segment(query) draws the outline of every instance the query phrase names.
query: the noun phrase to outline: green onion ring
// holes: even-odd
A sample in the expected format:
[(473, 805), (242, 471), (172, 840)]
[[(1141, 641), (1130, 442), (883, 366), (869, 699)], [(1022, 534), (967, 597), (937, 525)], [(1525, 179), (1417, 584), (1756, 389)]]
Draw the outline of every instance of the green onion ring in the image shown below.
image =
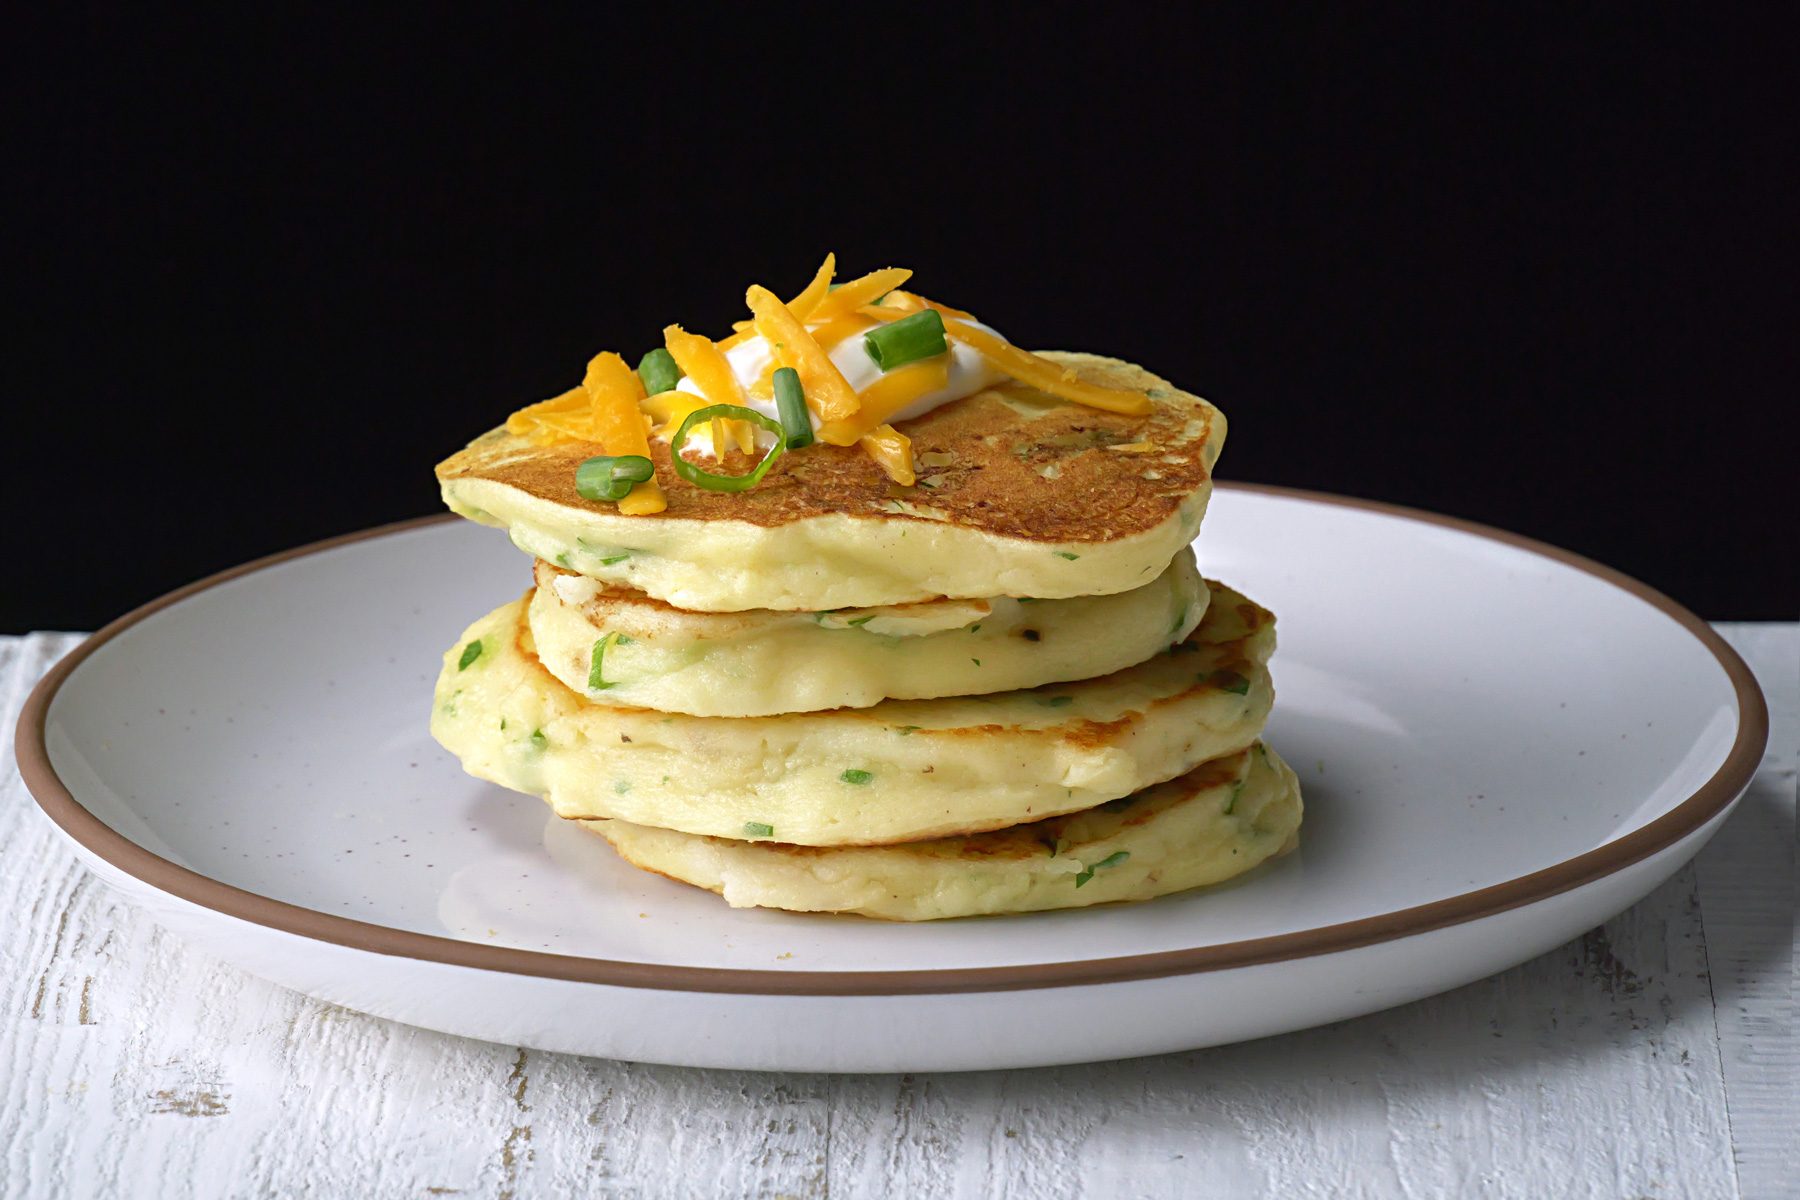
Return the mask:
[[(676, 474), (685, 480), (707, 490), (723, 492), (743, 492), (755, 487), (785, 450), (786, 432), (780, 423), (752, 409), (731, 404), (717, 404), (695, 410), (684, 419), (670, 443), (671, 461)], [(686, 460), (680, 453), (691, 430), (695, 425), (716, 419), (743, 420), (774, 436), (775, 440), (769, 451), (751, 471), (743, 475), (723, 475), (707, 471)], [(715, 457), (722, 458), (721, 448), (715, 446)]]

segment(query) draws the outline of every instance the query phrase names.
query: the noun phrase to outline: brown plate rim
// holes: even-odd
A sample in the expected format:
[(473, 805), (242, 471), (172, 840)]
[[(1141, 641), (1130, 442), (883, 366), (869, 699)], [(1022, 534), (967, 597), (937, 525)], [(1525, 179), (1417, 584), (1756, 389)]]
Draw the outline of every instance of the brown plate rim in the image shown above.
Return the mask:
[(474, 969), (593, 984), (689, 992), (800, 996), (872, 996), (1003, 991), (1102, 984), (1230, 969), (1338, 952), (1469, 922), (1540, 901), (1615, 873), (1679, 842), (1717, 816), (1744, 791), (1760, 763), (1769, 733), (1766, 701), (1748, 665), (1709, 625), (1675, 601), (1627, 575), (1569, 551), (1476, 522), (1388, 503), (1273, 485), (1222, 483), (1221, 488), (1388, 515), (1454, 530), (1519, 548), (1597, 577), (1664, 613), (1699, 641), (1723, 669), (1735, 692), (1739, 723), (1732, 748), (1716, 772), (1683, 802), (1647, 824), (1595, 849), (1514, 879), (1420, 905), (1337, 924), (1266, 937), (1129, 956), (1007, 966), (905, 971), (789, 971), (682, 966), (605, 960), (480, 944), (393, 928), (312, 910), (232, 886), (171, 862), (113, 830), (80, 803), (54, 771), (46, 747), (46, 715), (60, 688), (93, 652), (161, 610), (240, 576), (345, 545), (458, 519), (447, 514), (388, 524), (312, 543), (243, 564), (171, 592), (114, 620), (63, 657), (37, 684), (21, 711), (14, 739), (21, 777), (41, 809), (74, 841), (104, 862), (151, 887), (218, 913), (296, 936), (373, 953)]

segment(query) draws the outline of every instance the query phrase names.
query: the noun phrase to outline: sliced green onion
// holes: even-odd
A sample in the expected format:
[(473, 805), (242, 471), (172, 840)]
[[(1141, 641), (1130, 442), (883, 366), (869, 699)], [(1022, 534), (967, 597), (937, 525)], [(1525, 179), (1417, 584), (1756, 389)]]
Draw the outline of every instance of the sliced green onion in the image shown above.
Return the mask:
[(1224, 815), (1232, 815), (1239, 797), (1246, 786), (1247, 780), (1238, 780), (1232, 786), (1227, 803), (1222, 811)]
[(874, 777), (872, 773), (866, 770), (858, 769), (847, 769), (839, 777), (842, 782), (854, 785), (865, 785), (870, 782)]
[(1078, 888), (1090, 881), (1097, 870), (1116, 866), (1126, 861), (1130, 856), (1128, 851), (1116, 851), (1101, 860), (1088, 866), (1075, 876), (1075, 886)]
[(772, 825), (759, 822), (745, 822), (743, 828), (744, 832), (747, 836), (755, 838), (764, 838), (773, 836), (774, 830)]
[(646, 393), (652, 396), (674, 389), (682, 376), (682, 372), (667, 349), (659, 347), (648, 352), (641, 358), (637, 371)]
[[(685, 480), (707, 490), (723, 492), (739, 492), (749, 490), (762, 480), (776, 459), (783, 453), (786, 433), (781, 424), (757, 411), (737, 405), (719, 404), (698, 409), (688, 415), (677, 430), (670, 444), (671, 459), (675, 472)], [(696, 426), (717, 419), (746, 420), (756, 427), (774, 435), (775, 442), (759, 463), (747, 474), (734, 476), (709, 472), (686, 460), (681, 453), (691, 429)], [(715, 447), (715, 457), (723, 458), (723, 447)]]
[(790, 449), (797, 449), (813, 443), (814, 437), (811, 415), (805, 402), (804, 392), (797, 370), (783, 366), (775, 371), (773, 377), (773, 389), (781, 424), (786, 432), (786, 446)]
[(948, 349), (942, 317), (935, 309), (925, 309), (900, 320), (877, 327), (864, 335), (864, 347), (871, 358), (885, 373), (919, 360), (947, 353)]
[(542, 751), (547, 748), (548, 740), (546, 736), (541, 729), (534, 729), (529, 736), (529, 741), (533, 748), (538, 751)]
[(1250, 687), (1250, 681), (1240, 673), (1226, 669), (1219, 669), (1205, 677), (1204, 682), (1225, 692), (1240, 695), (1246, 695)]
[(459, 659), (458, 666), (458, 672), (465, 670), (479, 658), (483, 651), (483, 643), (479, 640), (466, 644)]
[(650, 459), (640, 455), (610, 456), (601, 455), (587, 459), (578, 466), (576, 473), (576, 490), (584, 499), (616, 502), (625, 498), (636, 484), (648, 481), (653, 477), (654, 469)]
[(615, 685), (604, 680), (603, 671), (603, 662), (606, 649), (620, 638), (617, 633), (608, 633), (594, 643), (587, 685), (590, 691), (603, 690)]

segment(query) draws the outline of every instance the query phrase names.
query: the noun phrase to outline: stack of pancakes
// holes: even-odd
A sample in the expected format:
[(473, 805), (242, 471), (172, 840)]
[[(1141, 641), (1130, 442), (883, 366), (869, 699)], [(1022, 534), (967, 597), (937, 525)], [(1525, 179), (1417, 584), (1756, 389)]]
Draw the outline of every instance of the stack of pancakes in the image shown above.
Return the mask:
[(730, 904), (920, 920), (1145, 899), (1233, 877), (1295, 845), (1302, 807), (1294, 773), (1258, 740), (1274, 697), (1266, 665), (1274, 646), (1273, 616), (1230, 588), (1201, 578), (1190, 546), (1205, 510), (1226, 421), (1211, 405), (1134, 366), (1092, 355), (1046, 355), (1092, 381), (1147, 393), (1153, 411), (1140, 417), (1069, 405), (1015, 381), (957, 400), (905, 424), (918, 465), (918, 486), (900, 487), (856, 448), (816, 445), (786, 455), (756, 489), (733, 494), (708, 491), (675, 477), (664, 441), (651, 446), (668, 509), (634, 517), (576, 494), (575, 469), (593, 446), (535, 443), (499, 428), (439, 465), (444, 497), (454, 512), (503, 528), (536, 561), (533, 589), (475, 623), (444, 657), (432, 732), (475, 776), (546, 798), (557, 814), (602, 835), (633, 865), (721, 893)]

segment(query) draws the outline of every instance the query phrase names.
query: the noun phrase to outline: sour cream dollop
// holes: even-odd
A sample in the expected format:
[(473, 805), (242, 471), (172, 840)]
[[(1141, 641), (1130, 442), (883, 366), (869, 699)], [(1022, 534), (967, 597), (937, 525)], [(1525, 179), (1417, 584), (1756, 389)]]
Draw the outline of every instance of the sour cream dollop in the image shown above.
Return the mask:
[[(975, 349), (950, 339), (949, 362), (945, 387), (927, 392), (889, 418), (889, 423), (913, 419), (949, 402), (972, 395), (1005, 379)], [(774, 357), (766, 340), (758, 334), (724, 352), (734, 374), (746, 391), (747, 406), (773, 419), (780, 419), (773, 399), (764, 399), (748, 394), (749, 387), (763, 375)], [(841, 340), (828, 354), (853, 391), (861, 393), (884, 373), (867, 352), (863, 338), (863, 330)], [(676, 389), (699, 397), (704, 395), (691, 378), (682, 377)], [(963, 322), (998, 336), (1003, 336), (982, 322), (961, 318)], [(877, 323), (870, 320), (869, 329)]]

